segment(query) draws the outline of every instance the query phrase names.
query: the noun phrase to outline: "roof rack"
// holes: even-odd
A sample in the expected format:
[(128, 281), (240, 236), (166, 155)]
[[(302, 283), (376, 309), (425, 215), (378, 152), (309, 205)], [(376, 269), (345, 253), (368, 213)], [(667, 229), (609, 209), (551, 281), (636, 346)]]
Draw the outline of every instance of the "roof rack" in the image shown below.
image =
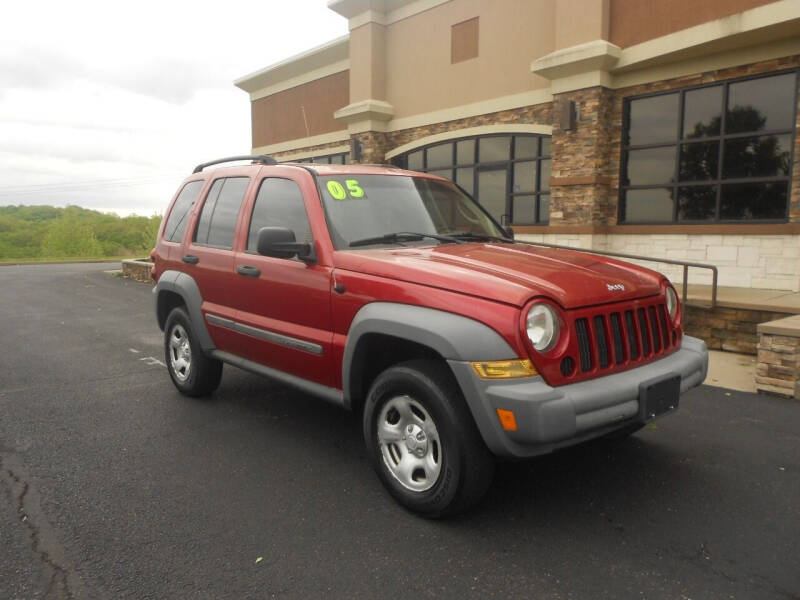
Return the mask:
[(193, 173), (197, 173), (203, 171), (204, 168), (222, 163), (245, 160), (251, 160), (255, 163), (258, 163), (266, 165), (277, 165), (278, 163), (276, 159), (268, 155), (242, 155), (240, 156), (236, 156), (224, 158), (200, 164), (194, 168)]

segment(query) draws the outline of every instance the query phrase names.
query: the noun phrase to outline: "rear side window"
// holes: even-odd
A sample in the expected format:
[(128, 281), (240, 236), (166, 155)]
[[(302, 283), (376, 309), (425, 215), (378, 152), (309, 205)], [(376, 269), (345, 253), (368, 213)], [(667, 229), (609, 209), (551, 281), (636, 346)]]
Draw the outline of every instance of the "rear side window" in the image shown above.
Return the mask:
[(196, 228), (193, 240), (199, 244), (228, 249), (232, 249), (237, 218), (244, 196), (250, 180), (246, 177), (218, 178), (212, 185), (205, 202)]
[(190, 211), (197, 199), (203, 186), (204, 180), (188, 182), (183, 188), (175, 201), (167, 221), (164, 231), (164, 240), (172, 242), (180, 242), (183, 236)]
[(268, 178), (262, 182), (254, 205), (249, 228), (247, 248), (247, 252), (257, 252), (257, 245), (258, 231), (264, 227), (273, 226), (286, 227), (294, 232), (296, 241), (301, 242), (312, 242), (313, 240), (301, 190), (295, 181), (277, 178)]

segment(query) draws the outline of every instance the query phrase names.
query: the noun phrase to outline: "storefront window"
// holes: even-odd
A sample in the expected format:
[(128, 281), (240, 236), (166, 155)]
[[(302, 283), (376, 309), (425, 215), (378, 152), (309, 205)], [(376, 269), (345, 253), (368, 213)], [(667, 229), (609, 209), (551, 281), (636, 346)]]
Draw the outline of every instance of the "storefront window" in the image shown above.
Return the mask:
[(394, 157), (391, 164), (410, 170), (433, 173), (453, 180), (485, 207), (499, 223), (505, 218), (506, 222), (514, 224), (545, 224), (549, 219), (550, 137), (530, 134), (508, 135), (503, 134), (465, 138), (431, 145)]
[(797, 72), (734, 81), (629, 99), (625, 104), (625, 121), (620, 192), (620, 221), (627, 223), (780, 221), (787, 219), (797, 96)]
[(349, 164), (349, 153), (345, 152), (346, 153), (339, 153), (335, 154), (323, 155), (300, 159), (290, 161), (288, 162), (301, 163), (333, 164)]

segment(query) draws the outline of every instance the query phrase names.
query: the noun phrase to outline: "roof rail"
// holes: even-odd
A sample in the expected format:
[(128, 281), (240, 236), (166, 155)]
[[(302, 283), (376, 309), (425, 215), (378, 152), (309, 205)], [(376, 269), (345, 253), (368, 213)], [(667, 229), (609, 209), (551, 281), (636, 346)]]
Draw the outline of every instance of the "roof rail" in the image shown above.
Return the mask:
[(277, 165), (278, 163), (276, 159), (268, 155), (242, 155), (240, 156), (236, 156), (219, 159), (200, 164), (194, 168), (193, 173), (197, 173), (203, 171), (204, 168), (222, 163), (245, 160), (251, 160), (255, 163), (258, 163), (266, 165)]

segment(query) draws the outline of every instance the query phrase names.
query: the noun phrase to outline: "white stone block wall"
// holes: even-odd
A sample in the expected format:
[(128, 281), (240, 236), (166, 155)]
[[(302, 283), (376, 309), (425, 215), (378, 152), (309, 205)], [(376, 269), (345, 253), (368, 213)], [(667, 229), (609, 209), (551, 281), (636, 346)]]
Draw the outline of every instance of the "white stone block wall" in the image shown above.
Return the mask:
[[(598, 234), (518, 234), (517, 239), (557, 244), (578, 248), (601, 250), (652, 257), (659, 257), (718, 266), (718, 285), (726, 286), (795, 291), (800, 291), (800, 235), (722, 235), (662, 234), (641, 235)], [(642, 262), (643, 266), (662, 272), (673, 282), (682, 283), (682, 267), (665, 263)], [(689, 268), (689, 284), (710, 284), (712, 279), (711, 270)]]

